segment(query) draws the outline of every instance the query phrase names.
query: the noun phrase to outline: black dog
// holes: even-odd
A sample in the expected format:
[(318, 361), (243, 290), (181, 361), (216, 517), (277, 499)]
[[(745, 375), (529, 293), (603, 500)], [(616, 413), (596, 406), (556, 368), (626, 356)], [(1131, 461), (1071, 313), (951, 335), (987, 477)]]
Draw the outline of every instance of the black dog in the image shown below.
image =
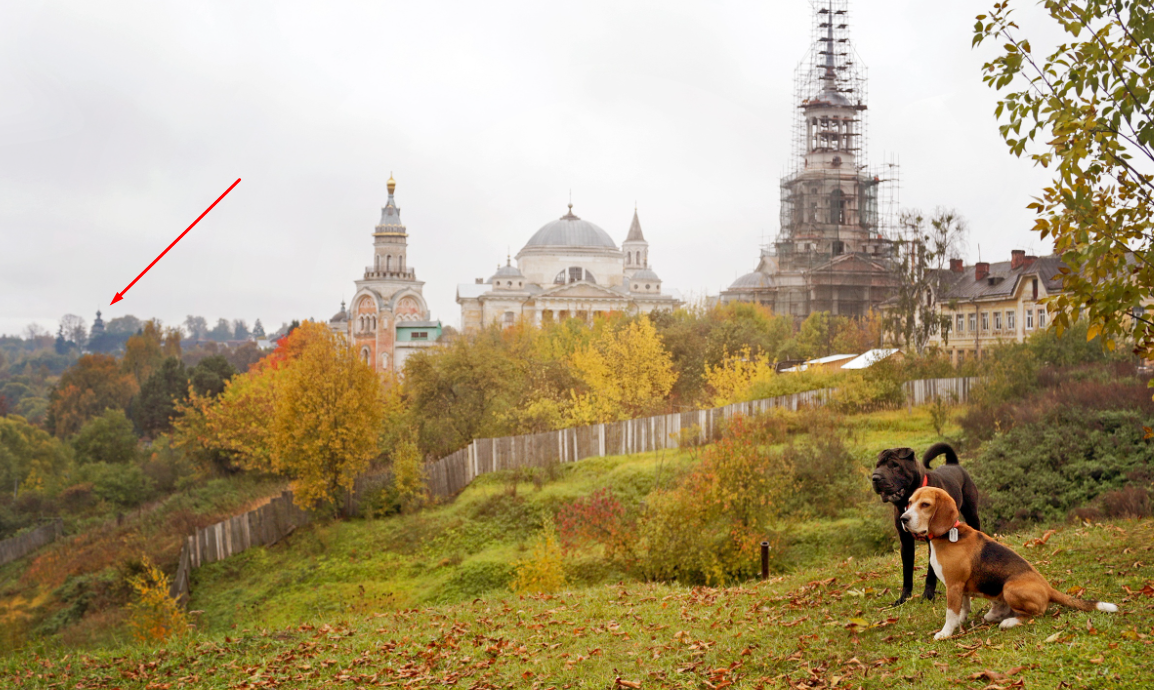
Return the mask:
[[(903, 584), (901, 595), (894, 605), (900, 605), (912, 595), (915, 548), (915, 538), (903, 528), (899, 517), (907, 508), (910, 497), (919, 487), (930, 486), (945, 490), (954, 500), (967, 524), (980, 532), (980, 522), (978, 512), (978, 490), (967, 472), (959, 465), (957, 456), (952, 447), (945, 443), (938, 443), (928, 449), (922, 459), (923, 468), (918, 465), (914, 451), (909, 448), (894, 448), (881, 451), (871, 478), (873, 489), (884, 502), (893, 503), (895, 526), (900, 537), (903, 572)], [(933, 568), (928, 568), (923, 599), (929, 601), (933, 599), (936, 590), (937, 578)], [(946, 455), (946, 464), (936, 470), (929, 469), (931, 461), (942, 454)]]

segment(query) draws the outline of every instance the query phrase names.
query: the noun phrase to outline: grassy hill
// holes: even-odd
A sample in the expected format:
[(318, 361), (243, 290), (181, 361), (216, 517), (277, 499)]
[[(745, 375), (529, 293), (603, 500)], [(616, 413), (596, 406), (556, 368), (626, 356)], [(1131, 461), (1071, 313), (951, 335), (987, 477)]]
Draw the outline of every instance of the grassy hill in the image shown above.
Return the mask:
[[(1086, 587), (1086, 596), (1119, 603), (1120, 614), (1080, 613), (1054, 607), (1039, 620), (1007, 632), (981, 625), (942, 643), (931, 639), (944, 620), (944, 600), (889, 609), (901, 580), (889, 507), (874, 501), (854, 502), (835, 519), (806, 519), (789, 522), (771, 580), (715, 589), (637, 582), (592, 552), (572, 554), (566, 564), (567, 590), (553, 595), (514, 596), (508, 587), (515, 561), (523, 559), (546, 517), (568, 502), (608, 486), (625, 501), (639, 501), (696, 462), (695, 450), (585, 460), (532, 476), (505, 472), (482, 477), (453, 502), (410, 515), (311, 524), (273, 547), (259, 548), (195, 571), (191, 608), (198, 611), (196, 631), (158, 647), (127, 645), (115, 613), (81, 614), (68, 630), (87, 630), (87, 636), (40, 635), (21, 652), (0, 660), (0, 687), (246, 688), (253, 687), (619, 687), (1009, 687), (1018, 682), (1028, 687), (1141, 687), (1140, 679), (1152, 670), (1145, 654), (1154, 639), (1154, 520), (1060, 526), (1043, 544), (1041, 527), (1003, 538), (1036, 564), (1059, 589)], [(920, 451), (937, 440), (926, 409), (855, 416), (841, 420), (863, 472), (881, 448), (908, 445)], [(0, 570), (5, 596), (20, 582), (19, 596), (69, 600), (64, 585), (35, 587), (28, 561)], [(973, 620), (979, 621), (986, 605), (978, 603)]]
[(26, 644), (54, 644), (70, 648), (118, 644), (127, 639), (122, 626), (126, 617), (123, 607), (130, 599), (132, 591), (126, 579), (140, 572), (143, 555), (172, 573), (185, 535), (200, 526), (211, 524), (260, 503), (284, 489), (284, 481), (255, 477), (235, 477), (214, 480), (169, 496), (120, 520), (112, 519), (67, 536), (20, 560), (0, 567), (0, 654)]
[[(255, 549), (195, 571), (190, 609), (201, 610), (200, 628), (225, 633), (235, 626), (291, 624), (320, 617), (470, 600), (494, 592), (508, 591), (514, 561), (524, 558), (532, 537), (562, 505), (608, 486), (624, 503), (638, 505), (655, 487), (669, 485), (697, 456), (692, 450), (585, 459), (533, 477), (506, 472), (482, 476), (451, 503), (407, 516), (314, 524), (298, 531), (286, 543), (267, 549)], [(861, 557), (889, 551), (895, 541), (890, 507), (864, 501), (835, 520), (813, 520), (791, 526), (786, 549), (775, 555), (774, 570), (788, 570), (823, 559), (828, 553)], [(869, 414), (845, 418), (864, 471), (880, 449), (904, 444), (921, 450), (937, 440), (925, 410)], [(589, 586), (629, 579), (592, 553), (573, 555), (566, 565), (568, 582), (576, 586)]]
[[(689, 687), (916, 687), (920, 688), (1053, 687), (1141, 687), (1151, 678), (1150, 646), (1154, 639), (1154, 588), (1150, 581), (1154, 521), (1062, 527), (1043, 544), (1028, 548), (1021, 545), (1042, 535), (1039, 529), (1006, 540), (1034, 561), (1059, 589), (1086, 586), (1086, 595), (1112, 600), (1121, 606), (1120, 614), (1082, 613), (1054, 607), (1044, 617), (1009, 631), (979, 625), (941, 643), (931, 640), (944, 618), (944, 601), (914, 601), (890, 610), (899, 573), (896, 555), (837, 559), (770, 580), (720, 590), (639, 583), (613, 584), (550, 595), (518, 597), (503, 592), (455, 604), (378, 612), (371, 606), (292, 625), (253, 624), (224, 634), (193, 634), (158, 648), (131, 647), (81, 655), (41, 657), (29, 652), (0, 661), (0, 686), (23, 688), (81, 687), (163, 688), (348, 687)], [(986, 608), (978, 603), (977, 620)]]

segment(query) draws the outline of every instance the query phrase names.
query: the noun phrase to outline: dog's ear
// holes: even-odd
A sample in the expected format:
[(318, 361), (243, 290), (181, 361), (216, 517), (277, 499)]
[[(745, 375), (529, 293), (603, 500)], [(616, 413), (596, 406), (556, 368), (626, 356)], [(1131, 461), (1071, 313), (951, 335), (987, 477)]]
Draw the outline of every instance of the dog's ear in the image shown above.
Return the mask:
[(935, 506), (934, 513), (930, 518), (928, 527), (931, 533), (936, 536), (941, 536), (953, 528), (958, 520), (959, 513), (956, 504), (946, 491), (938, 489), (934, 491)]
[(905, 447), (892, 450), (898, 459), (904, 462), (911, 462), (916, 464), (916, 456), (912, 448)]

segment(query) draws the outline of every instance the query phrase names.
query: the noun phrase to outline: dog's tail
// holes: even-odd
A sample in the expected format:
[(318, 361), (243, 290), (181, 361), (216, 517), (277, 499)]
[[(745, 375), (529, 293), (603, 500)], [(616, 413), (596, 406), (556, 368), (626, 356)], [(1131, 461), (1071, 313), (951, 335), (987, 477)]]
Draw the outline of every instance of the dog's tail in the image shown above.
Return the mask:
[(1085, 600), (1076, 598), (1050, 587), (1049, 597), (1050, 601), (1075, 609), (1083, 611), (1100, 611), (1112, 613), (1117, 612), (1118, 608), (1115, 604), (1093, 600)]
[(947, 443), (942, 442), (933, 445), (923, 454), (922, 462), (925, 468), (929, 469), (931, 466), (931, 461), (937, 457), (944, 454), (946, 455), (946, 464), (959, 464), (958, 458), (953, 448)]

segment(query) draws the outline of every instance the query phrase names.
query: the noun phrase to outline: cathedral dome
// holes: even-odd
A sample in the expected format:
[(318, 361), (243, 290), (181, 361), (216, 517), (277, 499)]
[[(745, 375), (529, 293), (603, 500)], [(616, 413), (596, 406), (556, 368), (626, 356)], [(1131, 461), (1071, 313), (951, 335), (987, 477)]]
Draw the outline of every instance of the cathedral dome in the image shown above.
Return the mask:
[(762, 273), (756, 271), (744, 275), (740, 277), (731, 284), (730, 289), (745, 288), (768, 288), (772, 286), (770, 279)]
[(604, 248), (616, 250), (617, 246), (608, 233), (593, 223), (581, 219), (572, 213), (572, 205), (570, 204), (568, 214), (541, 227), (526, 243), (525, 248), (558, 246), (569, 247), (583, 247)]
[(661, 280), (657, 274), (652, 270), (648, 268), (644, 268), (633, 273), (631, 277), (632, 280), (647, 280), (657, 282)]

